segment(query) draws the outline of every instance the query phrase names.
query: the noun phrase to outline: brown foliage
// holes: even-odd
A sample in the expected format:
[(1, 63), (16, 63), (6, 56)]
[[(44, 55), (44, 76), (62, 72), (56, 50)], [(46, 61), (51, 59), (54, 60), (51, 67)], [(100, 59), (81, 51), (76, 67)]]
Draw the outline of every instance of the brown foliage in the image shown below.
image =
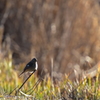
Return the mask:
[[(53, 67), (54, 65), (53, 71), (65, 73), (69, 73), (69, 69), (70, 70), (74, 69), (74, 67), (77, 63), (82, 69), (89, 69), (89, 64), (91, 64), (92, 63), (87, 64), (86, 59), (86, 57), (90, 57), (93, 61), (92, 64), (97, 63), (100, 59), (99, 55), (100, 53), (100, 45), (99, 41), (100, 41), (99, 35), (100, 37), (99, 18), (100, 15), (99, 10), (99, 2), (95, 0), (13, 0), (7, 1), (8, 0), (2, 1), (2, 3), (6, 2), (6, 5), (1, 8), (1, 5), (0, 7), (0, 11), (4, 12), (3, 11), (4, 8), (6, 14), (8, 10), (9, 14), (6, 19), (5, 23), (3, 23), (4, 27), (3, 40), (2, 47), (4, 51), (6, 46), (6, 51), (7, 50), (11, 50), (14, 61), (14, 63), (19, 63), (23, 61), (29, 61), (30, 58), (34, 56), (37, 57), (39, 65), (39, 74), (42, 69), (45, 69), (45, 73), (46, 72), (50, 71), (51, 63), (51, 58), (53, 58), (54, 63)], [(2, 17), (4, 13), (1, 13)], [(0, 19), (1, 21), (3, 17)], [(9, 37), (9, 39), (6, 38)]]

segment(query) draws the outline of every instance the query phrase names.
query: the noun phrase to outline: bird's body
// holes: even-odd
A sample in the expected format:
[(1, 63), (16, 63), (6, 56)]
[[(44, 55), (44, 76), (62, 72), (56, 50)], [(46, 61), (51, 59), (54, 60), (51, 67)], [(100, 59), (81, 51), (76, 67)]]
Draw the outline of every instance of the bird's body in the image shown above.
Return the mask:
[(25, 67), (23, 71), (19, 76), (28, 71), (31, 72), (35, 72), (37, 70), (38, 66), (36, 58), (33, 58)]

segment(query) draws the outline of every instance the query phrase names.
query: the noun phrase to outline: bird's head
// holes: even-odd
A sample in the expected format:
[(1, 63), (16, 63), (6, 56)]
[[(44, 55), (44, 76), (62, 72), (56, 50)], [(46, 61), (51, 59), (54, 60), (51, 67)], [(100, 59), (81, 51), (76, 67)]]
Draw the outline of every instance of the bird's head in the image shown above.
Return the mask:
[(37, 62), (37, 59), (35, 58), (33, 58), (32, 61)]

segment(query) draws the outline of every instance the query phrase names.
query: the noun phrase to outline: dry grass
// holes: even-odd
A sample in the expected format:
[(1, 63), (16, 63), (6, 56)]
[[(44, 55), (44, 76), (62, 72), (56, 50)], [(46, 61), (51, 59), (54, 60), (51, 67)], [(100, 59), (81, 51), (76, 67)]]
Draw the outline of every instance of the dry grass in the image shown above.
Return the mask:
[[(52, 82), (50, 77), (47, 79), (44, 78), (34, 89), (30, 90), (35, 84), (38, 80), (39, 78), (35, 75), (32, 76), (23, 87), (21, 90), (22, 92), (23, 93), (19, 92), (16, 96), (15, 94), (15, 90), (10, 96), (9, 94), (15, 87), (22, 84), (23, 80), (23, 79), (18, 77), (18, 72), (14, 70), (12, 64), (12, 59), (10, 55), (9, 58), (7, 58), (2, 61), (0, 61), (0, 94), (0, 100), (6, 100), (4, 99), (11, 100), (25, 100), (23, 99), (28, 98), (28, 100), (60, 100), (60, 99), (65, 100), (98, 100), (100, 99), (100, 76), (98, 73), (95, 78), (95, 79), (88, 78), (81, 81), (74, 82), (70, 80), (69, 80), (67, 75), (65, 75), (63, 81), (57, 81), (59, 82), (55, 84)], [(31, 91), (28, 91), (29, 90)]]

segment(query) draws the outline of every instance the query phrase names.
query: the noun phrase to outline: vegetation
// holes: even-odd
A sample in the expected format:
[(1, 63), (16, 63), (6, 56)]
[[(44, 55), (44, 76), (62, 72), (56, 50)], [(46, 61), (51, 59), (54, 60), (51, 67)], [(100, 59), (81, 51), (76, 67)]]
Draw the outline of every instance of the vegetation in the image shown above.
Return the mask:
[[(100, 18), (100, 0), (0, 0), (0, 100), (27, 100), (25, 99), (32, 100), (34, 99), (39, 100), (96, 100), (100, 100), (100, 74), (99, 76), (100, 68), (100, 62), (99, 64), (100, 58), (100, 22), (99, 24)], [(24, 67), (25, 64), (22, 63), (33, 57), (37, 57), (39, 65), (38, 74), (36, 73), (29, 79), (16, 95), (16, 90), (21, 86), (24, 81), (28, 76), (28, 74), (23, 75), (22, 77), (18, 77), (18, 76), (22, 70), (20, 68)], [(79, 80), (80, 76), (84, 74), (84, 72), (86, 73), (85, 78)], [(61, 80), (54, 80), (55, 76)], [(41, 75), (43, 69), (44, 75)], [(63, 76), (59, 75), (63, 72)], [(72, 77), (69, 76), (70, 72)], [(10, 51), (13, 54), (9, 54)], [(37, 86), (37, 82), (40, 82)], [(52, 67), (53, 60), (54, 63)], [(17, 65), (20, 63), (22, 65)], [(77, 74), (77, 77), (74, 75)], [(48, 76), (48, 72), (50, 76)]]
[[(25, 98), (28, 98), (28, 100), (61, 100), (94, 100), (100, 100), (100, 77), (99, 72), (94, 79), (89, 78), (89, 77), (85, 79), (84, 80), (79, 82), (78, 80), (75, 82), (72, 81), (68, 79), (68, 77), (66, 74), (63, 81), (59, 81), (58, 83), (54, 84), (52, 79), (49, 77), (47, 80), (46, 78), (42, 79), (40, 83), (36, 86), (35, 84), (40, 78), (35, 75), (32, 75), (31, 77), (22, 88), (21, 91), (19, 91), (17, 95), (15, 95), (15, 91), (13, 91), (17, 86), (21, 86), (24, 80), (23, 80), (21, 76), (19, 79), (18, 75), (18, 71), (14, 70), (14, 69), (12, 65), (12, 59), (10, 55), (9, 58), (6, 58), (0, 61), (0, 94), (0, 100), (6, 100), (4, 99), (11, 100), (25, 100)], [(33, 90), (32, 88), (33, 86)]]

